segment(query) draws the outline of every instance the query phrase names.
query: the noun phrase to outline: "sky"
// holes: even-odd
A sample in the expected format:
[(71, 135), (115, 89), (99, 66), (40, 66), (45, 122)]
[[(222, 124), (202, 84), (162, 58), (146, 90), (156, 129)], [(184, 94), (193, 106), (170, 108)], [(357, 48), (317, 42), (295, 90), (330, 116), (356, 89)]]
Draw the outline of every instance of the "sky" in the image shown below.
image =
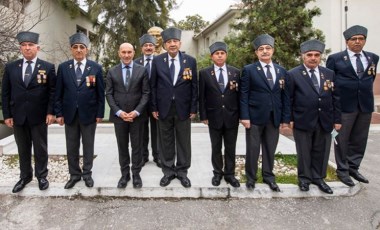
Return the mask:
[(212, 22), (226, 11), (228, 10), (229, 6), (239, 2), (238, 0), (177, 0), (177, 4), (179, 5), (179, 9), (171, 10), (170, 15), (176, 22), (186, 19), (186, 16), (198, 14), (206, 21)]

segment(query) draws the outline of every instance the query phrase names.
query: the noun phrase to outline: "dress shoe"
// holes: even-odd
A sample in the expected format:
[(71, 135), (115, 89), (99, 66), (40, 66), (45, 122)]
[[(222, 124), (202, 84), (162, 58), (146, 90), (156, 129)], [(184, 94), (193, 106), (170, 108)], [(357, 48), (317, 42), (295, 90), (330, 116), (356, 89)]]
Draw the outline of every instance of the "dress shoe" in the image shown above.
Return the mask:
[(301, 191), (305, 191), (303, 192), (309, 191), (309, 184), (308, 183), (300, 182), (298, 185)]
[(355, 185), (355, 184), (349, 176), (343, 176), (337, 175), (338, 179), (344, 184), (350, 187), (356, 186)]
[(40, 191), (41, 190), (45, 190), (49, 187), (49, 183), (47, 179), (45, 178), (37, 178), (39, 186)]
[(249, 190), (253, 190), (255, 187), (255, 182), (251, 181), (247, 181), (246, 184), (246, 188)]
[(32, 177), (27, 177), (29, 178), (21, 179), (15, 184), (15, 185), (12, 191), (14, 193), (20, 192), (26, 185), (32, 181)]
[(232, 177), (225, 177), (225, 182), (226, 180), (227, 184), (231, 184), (231, 186), (237, 188), (235, 187), (240, 187), (240, 183), (239, 182), (235, 177), (231, 176)]
[(162, 167), (161, 160), (157, 158), (156, 157), (153, 161), (156, 163), (157, 167), (161, 168)]
[(367, 179), (357, 171), (351, 171), (350, 170), (349, 175), (352, 177), (356, 180), (363, 183), (369, 183), (368, 179)]
[(329, 194), (333, 194), (333, 192), (331, 188), (323, 181), (319, 181), (321, 182), (311, 182), (316, 185), (317, 185), (319, 189), (325, 193)]
[(85, 183), (86, 187), (93, 187), (94, 186), (94, 182), (91, 176), (87, 177), (83, 178), (83, 179)]
[(75, 186), (75, 184), (81, 180), (80, 176), (79, 178), (72, 178), (72, 176), (66, 184), (64, 188), (67, 189), (69, 189)]
[(176, 176), (175, 175), (171, 175), (169, 176), (165, 175), (161, 178), (160, 182), (160, 186), (162, 187), (166, 187), (165, 186), (169, 185), (172, 180), (175, 179)]
[(188, 177), (186, 176), (182, 177), (178, 177), (178, 178), (180, 181), (182, 186), (186, 188), (187, 188), (191, 187), (191, 183)]
[(118, 183), (117, 188), (125, 188), (127, 185), (128, 181), (130, 181), (130, 178), (131, 180), (129, 173), (127, 176), (123, 176), (120, 178)]
[(139, 174), (135, 174), (134, 176), (133, 174), (133, 187), (136, 188), (141, 188), (142, 186), (142, 182), (141, 178)]
[(220, 175), (214, 175), (212, 179), (212, 185), (215, 186), (219, 186), (221, 182), (222, 176)]
[(268, 184), (271, 190), (275, 191), (276, 192), (280, 192), (280, 189), (278, 185), (274, 182), (270, 182), (264, 181), (264, 183)]

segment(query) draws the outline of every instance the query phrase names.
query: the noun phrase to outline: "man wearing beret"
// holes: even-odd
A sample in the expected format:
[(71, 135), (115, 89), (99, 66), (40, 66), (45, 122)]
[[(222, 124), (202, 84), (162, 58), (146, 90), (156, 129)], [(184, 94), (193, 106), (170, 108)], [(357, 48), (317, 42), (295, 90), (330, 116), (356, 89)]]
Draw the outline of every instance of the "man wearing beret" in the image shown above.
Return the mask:
[(272, 62), (272, 58), (274, 51), (274, 38), (267, 34), (261, 34), (252, 43), (259, 61), (244, 67), (242, 71), (240, 93), (240, 116), (241, 122), (246, 129), (246, 161), (245, 165), (247, 178), (246, 187), (251, 190), (255, 189), (256, 176), (258, 168), (258, 160), (260, 153), (260, 149), (262, 149), (262, 172), (263, 182), (269, 185), (270, 189), (276, 192), (281, 191), (275, 181), (275, 176), (273, 173), (275, 151), (279, 140), (279, 129), (280, 125), (286, 127), (290, 121), (289, 97), (285, 88), (285, 83), (287, 80), (287, 73), (284, 68)]
[(290, 97), (293, 127), (293, 133), (296, 145), (297, 157), (298, 180), (300, 191), (309, 191), (309, 187), (310, 183), (317, 185), (320, 190), (329, 194), (333, 193), (332, 189), (323, 181), (326, 175), (331, 143), (331, 133), (333, 129), (339, 130), (341, 126), (341, 118), (339, 98), (337, 91), (334, 90), (334, 72), (326, 68), (319, 66), (325, 45), (318, 40), (309, 40), (300, 45), (303, 63), (289, 71), (289, 93)]
[(34, 154), (35, 168), (34, 173), (37, 178), (40, 190), (44, 190), (49, 187), (49, 183), (46, 178), (48, 174), (47, 163), (48, 165), (47, 138), (47, 126), (53, 123), (55, 119), (53, 110), (56, 79), (55, 69), (53, 64), (37, 58), (37, 54), (40, 49), (38, 44), (39, 34), (31, 32), (21, 32), (16, 35), (23, 58), (6, 65), (2, 83), (2, 107), (5, 124), (9, 127), (13, 128), (15, 140), (18, 148), (20, 169), (20, 179), (13, 188), (12, 192), (16, 193), (22, 190), (33, 178), (32, 157), (32, 144)]
[[(222, 42), (216, 42), (210, 46), (211, 58), (214, 64), (199, 71), (199, 103), (200, 119), (204, 124), (208, 125), (212, 148), (211, 158), (214, 175), (211, 182), (215, 186), (219, 186), (224, 175), (225, 181), (235, 187), (240, 187), (239, 181), (234, 177), (235, 171), (235, 158), (236, 144), (238, 132), (239, 120), (239, 96), (238, 91), (240, 75), (240, 71), (236, 68), (226, 64), (227, 56), (227, 45)], [(223, 166), (222, 143), (224, 142), (225, 151), (224, 158), (224, 168)]]
[[(106, 98), (111, 110), (109, 120), (114, 123), (116, 137), (118, 146), (120, 167), (122, 176), (119, 181), (117, 187), (120, 188), (125, 188), (130, 178), (130, 163), (132, 158), (132, 166), (131, 168), (134, 188), (142, 188), (142, 182), (140, 174), (143, 162), (142, 152), (144, 128), (144, 123), (147, 119), (146, 107), (149, 100), (150, 89), (147, 69), (140, 65), (134, 63), (133, 59), (135, 52), (133, 46), (129, 43), (124, 43), (120, 45), (118, 53), (120, 58), (121, 63), (115, 66), (108, 71), (106, 83)], [(132, 147), (131, 158), (129, 155), (129, 139)]]
[[(149, 140), (149, 121), (150, 123), (151, 147), (153, 160), (159, 168), (161, 165), (161, 161), (159, 158), (158, 144), (157, 129), (157, 123), (155, 119), (150, 111), (150, 106), (147, 106), (147, 110), (149, 115), (146, 118), (144, 122), (143, 147), (142, 146), (143, 157), (143, 165), (149, 161), (149, 152), (148, 148)], [(147, 69), (149, 78), (150, 78), (152, 61), (154, 57), (154, 53), (156, 41), (156, 38), (148, 34), (144, 34), (139, 40), (139, 41), (143, 55), (135, 59), (135, 63), (142, 65)]]
[[(93, 61), (87, 59), (88, 48), (90, 42), (88, 38), (85, 34), (79, 32), (69, 37), (73, 59), (60, 64), (58, 68), (57, 77), (55, 110), (57, 118), (57, 122), (61, 125), (65, 125), (66, 144), (70, 178), (66, 184), (64, 189), (71, 189), (82, 177), (87, 187), (93, 187), (92, 171), (94, 152), (94, 144), (96, 124), (102, 121), (104, 114), (104, 87), (102, 69), (100, 65)], [(83, 169), (81, 169), (79, 161), (80, 140), (82, 139), (83, 149)]]
[(337, 138), (337, 143), (334, 145), (335, 149), (335, 157), (337, 165), (337, 177), (346, 185), (351, 186), (355, 185), (350, 176), (360, 182), (369, 183), (368, 179), (363, 176), (359, 171), (360, 165), (365, 153), (372, 113), (374, 110), (374, 104), (373, 85), (376, 75), (376, 68), (378, 64), (379, 56), (371, 52), (363, 51), (363, 48), (366, 43), (367, 34), (367, 30), (364, 26), (355, 25), (346, 30), (343, 34), (346, 41), (347, 49), (341, 52), (330, 55), (327, 60), (326, 66), (335, 72), (336, 77), (335, 86), (340, 95), (342, 115), (342, 127)]
[(192, 185), (187, 175), (191, 162), (191, 121), (197, 113), (198, 87), (196, 59), (180, 51), (181, 43), (181, 30), (173, 27), (165, 30), (161, 33), (167, 52), (157, 56), (153, 59), (151, 77), (152, 101), (152, 114), (158, 121), (160, 155), (162, 166), (163, 176), (160, 182), (161, 187), (167, 186), (176, 177), (180, 180), (182, 185), (187, 188)]

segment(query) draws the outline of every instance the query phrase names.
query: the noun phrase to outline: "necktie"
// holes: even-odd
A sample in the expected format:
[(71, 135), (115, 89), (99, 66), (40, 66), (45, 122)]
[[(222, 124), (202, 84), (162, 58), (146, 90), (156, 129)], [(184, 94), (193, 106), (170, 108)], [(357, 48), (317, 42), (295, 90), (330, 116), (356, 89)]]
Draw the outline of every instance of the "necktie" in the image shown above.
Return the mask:
[(266, 76), (271, 89), (273, 89), (274, 83), (272, 74), (270, 70), (271, 65), (270, 67), (270, 65), (266, 65), (267, 70), (266, 72)]
[(81, 62), (77, 62), (77, 67), (75, 72), (76, 76), (77, 84), (79, 86), (81, 82), (82, 78), (82, 72), (80, 67), (82, 63)]
[(221, 67), (219, 70), (220, 72), (218, 80), (219, 88), (222, 93), (224, 92), (224, 88), (225, 88), (224, 84), (224, 80), (223, 73), (222, 74), (223, 69)]
[(152, 59), (148, 58), (146, 60), (146, 65), (145, 66), (148, 72), (149, 77), (150, 79), (150, 71), (151, 73), (150, 68), (150, 60)]
[(26, 61), (28, 64), (25, 71), (24, 78), (24, 82), (27, 87), (29, 83), (32, 75), (32, 67), (31, 65), (32, 61)]
[(357, 74), (359, 77), (360, 78), (361, 78), (364, 72), (364, 68), (363, 63), (362, 63), (360, 58), (361, 54), (359, 53), (360, 54), (355, 54), (356, 58), (356, 62)]
[(126, 72), (126, 76), (124, 84), (124, 85), (127, 90), (129, 79), (130, 81), (130, 66), (126, 66), (125, 68), (127, 69)]
[(315, 70), (313, 69), (310, 70), (311, 75), (311, 79), (315, 88), (317, 91), (318, 92), (319, 92), (319, 88), (320, 89), (316, 75), (314, 74)]
[(171, 59), (170, 70), (171, 79), (174, 85), (174, 79), (175, 71), (175, 67), (174, 63), (175, 59)]

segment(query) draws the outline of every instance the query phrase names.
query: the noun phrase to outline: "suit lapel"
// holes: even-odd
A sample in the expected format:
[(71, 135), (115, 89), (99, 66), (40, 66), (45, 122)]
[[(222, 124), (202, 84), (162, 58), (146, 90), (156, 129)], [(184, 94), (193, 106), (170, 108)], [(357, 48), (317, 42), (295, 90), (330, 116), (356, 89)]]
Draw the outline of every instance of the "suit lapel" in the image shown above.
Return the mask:
[(352, 76), (355, 76), (355, 78), (358, 78), (358, 76), (351, 62), (350, 57), (348, 53), (347, 49), (343, 52), (345, 52), (343, 57), (342, 57), (345, 64), (346, 64), (346, 68), (347, 68), (352, 72)]
[(177, 81), (176, 81), (175, 85), (178, 85), (182, 80), (183, 82), (182, 75), (182, 74), (184, 70), (184, 66), (187, 62), (186, 56), (185, 58), (181, 53), (181, 51), (179, 51), (179, 59), (180, 69), (177, 77)]
[(257, 71), (259, 74), (259, 75), (267, 86), (268, 90), (271, 91), (272, 91), (269, 84), (265, 74), (264, 71), (263, 67), (261, 66), (260, 62), (257, 62), (256, 65)]
[(68, 67), (68, 71), (75, 86), (77, 86), (76, 76), (75, 73), (75, 69), (74, 60), (71, 60), (71, 62)]
[(310, 77), (309, 72), (308, 74), (306, 69), (302, 64), (302, 67), (300, 69), (301, 75), (303, 75), (303, 76), (312, 89), (315, 93), (319, 94), (319, 93), (314, 86), (314, 85)]
[(173, 86), (173, 83), (171, 79), (170, 73), (169, 64), (168, 64), (170, 60), (168, 60), (168, 54), (165, 54), (163, 57), (163, 61), (162, 65), (163, 65), (162, 71), (165, 73), (163, 73), (166, 78), (166, 80), (172, 84)]
[(86, 81), (86, 77), (92, 74), (89, 73), (91, 73), (92, 65), (91, 66), (88, 59), (86, 62), (86, 65), (82, 75), (81, 82), (79, 86), (80, 86)]
[(20, 59), (16, 64), (18, 68), (17, 71), (17, 81), (19, 81), (21, 85), (22, 83), (24, 87), (26, 87), (24, 82), (23, 79), (23, 71), (22, 73), (23, 69), (22, 67), (23, 63), (23, 59)]
[(211, 82), (212, 86), (218, 90), (220, 92), (219, 86), (216, 76), (217, 76), (214, 69), (214, 65), (212, 65), (207, 71), (208, 75), (210, 79), (209, 79)]

